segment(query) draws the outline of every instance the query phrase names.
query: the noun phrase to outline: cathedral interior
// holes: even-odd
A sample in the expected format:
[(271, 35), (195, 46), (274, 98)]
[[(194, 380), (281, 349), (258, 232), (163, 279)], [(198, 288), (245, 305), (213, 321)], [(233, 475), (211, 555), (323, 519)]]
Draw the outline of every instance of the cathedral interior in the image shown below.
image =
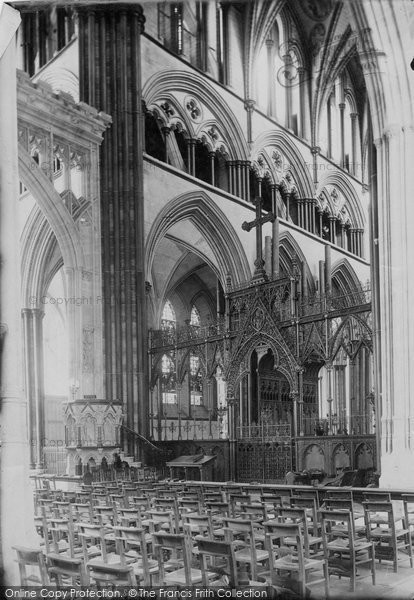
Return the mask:
[(67, 479), (110, 471), (119, 455), (127, 469), (150, 468), (164, 477), (174, 472), (165, 465), (181, 457), (213, 457), (198, 468), (178, 468), (177, 477), (250, 483), (281, 483), (289, 472), (330, 479), (347, 470), (364, 474), (363, 486), (375, 479), (390, 489), (413, 485), (414, 385), (412, 378), (414, 280), (411, 273), (414, 175), (410, 158), (414, 154), (413, 80), (408, 53), (414, 25), (412, 4), (405, 0), (281, 0), (160, 2), (15, 0), (3, 5), (0, 21), (0, 139), (2, 358), (1, 530), (4, 570), (14, 570), (7, 550), (19, 539), (31, 538), (33, 515), (29, 476), (44, 473)]

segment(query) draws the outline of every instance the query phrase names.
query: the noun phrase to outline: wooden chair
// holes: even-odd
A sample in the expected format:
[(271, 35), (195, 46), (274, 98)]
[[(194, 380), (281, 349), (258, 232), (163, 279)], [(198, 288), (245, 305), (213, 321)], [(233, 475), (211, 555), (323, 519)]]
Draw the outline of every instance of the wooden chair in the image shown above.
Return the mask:
[(256, 530), (254, 522), (246, 519), (241, 519), (234, 518), (230, 519), (224, 519), (223, 522), (226, 542), (234, 542), (236, 562), (248, 567), (250, 574), (249, 580), (257, 580), (259, 572), (258, 569), (259, 564), (263, 565), (269, 563), (269, 555), (267, 550), (259, 547), (259, 541), (256, 536)]
[(298, 487), (295, 487), (291, 495), (292, 497), (311, 498), (315, 500), (316, 508), (318, 509), (320, 505), (319, 496), (319, 492), (317, 488), (306, 488), (302, 489), (301, 486), (296, 486)]
[(48, 533), (51, 538), (50, 547), (53, 553), (63, 552), (69, 556), (74, 558), (76, 551), (81, 552), (81, 548), (80, 543), (75, 542), (75, 534), (73, 521), (71, 513), (67, 518), (63, 518), (53, 517), (48, 520)]
[(165, 511), (149, 510), (147, 514), (147, 518), (142, 520), (142, 527), (148, 528), (150, 533), (155, 533), (163, 530), (171, 533), (175, 532), (175, 528), (173, 522), (173, 517), (169, 511)]
[(91, 564), (99, 564), (120, 563), (120, 558), (115, 551), (115, 536), (112, 529), (105, 528), (98, 524), (78, 523), (78, 535), (81, 540), (83, 556), (86, 565)]
[(151, 508), (151, 503), (150, 498), (144, 495), (139, 496), (138, 495), (134, 496), (129, 497), (129, 508), (133, 508), (138, 509), (141, 511), (141, 515), (145, 515), (143, 514)]
[(213, 540), (213, 529), (212, 522), (210, 514), (199, 515), (192, 513), (185, 514), (185, 512), (182, 516), (183, 523), (183, 527), (188, 534), (194, 539), (198, 539), (200, 537), (207, 537)]
[(107, 493), (104, 491), (93, 491), (91, 495), (91, 500), (92, 504), (94, 507), (101, 506), (106, 506), (107, 504)]
[(130, 527), (135, 527), (142, 528), (142, 520), (143, 520), (140, 508), (119, 508), (117, 511), (117, 523), (123, 526)]
[[(201, 585), (205, 587), (210, 586), (215, 586), (237, 588), (240, 584), (237, 571), (236, 560), (232, 543), (207, 539), (199, 539), (197, 543), (202, 576)], [(211, 581), (213, 572), (217, 575), (218, 579)]]
[[(153, 553), (158, 562), (159, 576), (159, 585), (178, 586), (192, 586), (199, 585), (202, 581), (201, 569), (191, 568), (191, 552), (190, 543), (187, 535), (179, 534), (162, 533), (153, 533)], [(170, 559), (168, 562), (169, 571), (166, 570), (165, 552), (170, 553)], [(171, 565), (175, 564), (175, 568)]]
[(402, 494), (401, 496), (403, 504), (404, 518), (404, 526), (412, 531), (412, 529), (414, 526), (414, 494)]
[(269, 519), (274, 517), (276, 509), (290, 506), (290, 496), (288, 497), (277, 494), (267, 495), (261, 495), (261, 503), (265, 505), (268, 515)]
[[(366, 531), (365, 522), (361, 523), (357, 522), (364, 518), (364, 513), (355, 512), (354, 507), (354, 502), (348, 499), (330, 498), (325, 498), (323, 509), (336, 511), (341, 510), (345, 511), (350, 513), (352, 517), (352, 521), (354, 524), (354, 536), (366, 536)], [(337, 525), (337, 532), (339, 533), (341, 529), (341, 525)], [(346, 528), (342, 527), (342, 528), (346, 535)]]
[(363, 492), (363, 501), (366, 502), (391, 502), (391, 494), (388, 492), (384, 490), (375, 490), (373, 491), (369, 491)]
[(111, 527), (117, 523), (117, 516), (116, 511), (113, 506), (103, 505), (97, 505), (93, 507), (93, 514), (98, 524), (102, 527)]
[[(20, 586), (49, 585), (49, 580), (46, 567), (45, 559), (42, 550), (38, 549), (33, 549), (20, 546), (13, 546), (13, 548), (16, 552), (20, 578)], [(27, 567), (36, 568), (39, 573), (27, 573)]]
[(241, 494), (229, 494), (228, 499), (230, 507), (231, 514), (234, 518), (240, 515), (241, 510), (240, 507), (241, 504), (251, 504), (251, 498), (249, 494), (239, 493)]
[(212, 525), (213, 529), (213, 537), (215, 538), (224, 539), (224, 535), (223, 522), (225, 518), (230, 518), (231, 512), (229, 504), (226, 502), (206, 502), (205, 505), (207, 514), (211, 516)]
[[(306, 558), (303, 553), (304, 543), (301, 524), (280, 523), (274, 526), (272, 533), (266, 535), (266, 545), (269, 556), (270, 578), (271, 583), (277, 594), (281, 594), (284, 599), (289, 593), (298, 595), (296, 597), (305, 598), (310, 591), (311, 586), (324, 583), (326, 597), (329, 597), (329, 580), (327, 564), (325, 558)], [(285, 542), (289, 540), (289, 545)]]
[[(307, 517), (305, 508), (278, 508), (276, 515), (276, 519), (265, 522), (264, 525), (265, 533), (272, 533), (275, 526), (281, 522), (298, 524), (296, 523), (302, 524), (302, 530), (304, 542), (304, 550), (306, 558), (322, 556), (323, 552), (322, 547), (322, 536), (313, 536), (307, 525)], [(297, 540), (293, 539), (293, 544), (295, 544)]]
[(206, 492), (202, 494), (202, 502), (205, 506), (208, 503), (213, 502), (217, 502), (219, 503), (224, 501), (223, 493), (219, 491), (217, 492)]
[(274, 496), (272, 495), (280, 496), (288, 498), (293, 495), (292, 488), (287, 486), (262, 486), (262, 496)]
[(322, 531), (324, 554), (326, 562), (328, 566), (329, 575), (345, 576), (350, 578), (350, 583), (351, 591), (355, 591), (357, 571), (358, 566), (369, 564), (371, 569), (372, 582), (375, 586), (375, 559), (374, 546), (373, 542), (365, 538), (355, 538), (353, 516), (351, 512), (342, 510), (336, 511), (332, 511), (321, 509), (320, 514), (322, 526)]
[(257, 504), (240, 504), (240, 517), (249, 519), (257, 523), (262, 523), (269, 519), (267, 509), (265, 504), (255, 503)]
[(128, 500), (127, 496), (123, 493), (114, 493), (109, 495), (109, 500), (112, 505), (115, 511), (121, 508), (127, 508), (128, 506)]
[(404, 552), (404, 557), (409, 556), (410, 566), (413, 567), (412, 545), (410, 527), (405, 525), (403, 516), (396, 519), (392, 502), (363, 502), (367, 534), (367, 538), (375, 543), (375, 556), (380, 562), (383, 560), (389, 560), (393, 562), (394, 571), (398, 572), (398, 559), (400, 551)]
[(74, 522), (88, 522), (92, 523), (93, 521), (92, 510), (92, 506), (90, 502), (76, 502), (72, 504), (72, 513)]
[(41, 546), (44, 546), (45, 553), (49, 553), (51, 550), (51, 539), (48, 528), (48, 523), (46, 515), (46, 511), (43, 506), (39, 508), (40, 515), (34, 517), (34, 522), (36, 531), (42, 539), (40, 543)]
[(117, 543), (117, 553), (120, 557), (120, 561), (122, 566), (130, 565), (133, 567), (133, 571), (140, 584), (147, 586), (153, 585), (153, 576), (158, 573), (158, 562), (149, 558), (148, 551), (148, 544), (152, 544), (152, 536), (148, 536), (144, 530), (136, 527), (127, 527), (115, 526), (114, 529), (115, 538)]
[(352, 501), (353, 499), (353, 495), (352, 490), (346, 489), (332, 489), (326, 488), (323, 492), (323, 498), (324, 502), (327, 499), (348, 500)]
[(85, 566), (83, 558), (73, 558), (60, 554), (50, 553), (46, 555), (47, 572), (51, 581), (55, 581), (57, 588), (68, 587), (66, 586), (81, 587), (89, 585), (89, 578), (85, 569)]
[(305, 509), (307, 518), (307, 526), (310, 531), (314, 537), (319, 537), (319, 532), (318, 511), (316, 501), (314, 497), (292, 496), (290, 499), (290, 503), (292, 508), (301, 508)]
[(171, 514), (171, 518), (173, 529), (170, 533), (179, 533), (180, 529), (180, 520), (178, 508), (177, 503), (177, 499), (174, 497), (166, 498), (168, 497), (156, 497), (152, 499), (152, 506), (154, 510), (159, 511), (169, 512)]
[(201, 501), (198, 499), (179, 498), (177, 501), (178, 510), (181, 515), (188, 513), (193, 513), (200, 514), (203, 509)]
[(250, 484), (251, 485), (245, 486), (242, 489), (242, 493), (245, 493), (249, 495), (251, 503), (261, 502), (261, 497), (263, 493), (263, 489), (262, 486)]

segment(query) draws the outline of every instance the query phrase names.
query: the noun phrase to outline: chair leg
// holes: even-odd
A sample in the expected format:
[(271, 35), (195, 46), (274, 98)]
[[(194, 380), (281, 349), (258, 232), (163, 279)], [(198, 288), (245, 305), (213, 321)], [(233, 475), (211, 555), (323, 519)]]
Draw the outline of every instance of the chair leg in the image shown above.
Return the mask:
[(350, 583), (351, 591), (354, 592), (355, 592), (356, 588), (356, 572), (355, 557), (353, 561)]
[(325, 580), (325, 594), (326, 598), (329, 598), (330, 596), (329, 575), (329, 572), (327, 563), (325, 563), (323, 567), (324, 574)]
[(410, 559), (410, 565), (412, 569), (413, 567), (413, 562), (412, 543), (412, 539), (411, 532), (409, 532), (407, 536), (408, 538), (408, 552)]
[(375, 556), (373, 548), (372, 547), (370, 551), (371, 553), (371, 566), (372, 582), (374, 586), (376, 583), (375, 561)]

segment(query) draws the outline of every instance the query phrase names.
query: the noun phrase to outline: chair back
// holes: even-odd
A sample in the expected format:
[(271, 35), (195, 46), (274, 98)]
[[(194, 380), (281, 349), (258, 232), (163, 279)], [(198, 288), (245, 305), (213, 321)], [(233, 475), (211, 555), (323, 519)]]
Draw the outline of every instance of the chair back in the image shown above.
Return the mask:
[(314, 497), (296, 496), (292, 496), (290, 499), (290, 504), (292, 508), (304, 508), (309, 521), (309, 525), (310, 525), (313, 531), (313, 535), (317, 537), (318, 531), (318, 510), (315, 498)]
[[(298, 523), (274, 523), (271, 533), (267, 533), (265, 537), (265, 546), (269, 554), (270, 559), (269, 563), (271, 584), (279, 590), (299, 591), (304, 590), (306, 578), (304, 563), (304, 557), (303, 550), (304, 544), (301, 525)], [(295, 584), (290, 567), (297, 573), (297, 584)], [(284, 560), (286, 564), (279, 565), (278, 560)]]
[(391, 495), (389, 492), (376, 490), (376, 491), (363, 492), (363, 496), (364, 502), (391, 502)]
[(210, 514), (200, 515), (192, 513), (183, 513), (182, 516), (183, 525), (186, 527), (191, 536), (196, 535), (201, 535), (212, 538), (213, 534), (213, 530), (211, 516)]
[(405, 527), (410, 527), (414, 525), (414, 494), (402, 494), (401, 497), (403, 502), (403, 506), (405, 521)]
[(185, 581), (186, 585), (191, 585), (191, 551), (187, 535), (181, 534), (175, 534), (160, 532), (153, 534), (153, 554), (158, 562), (159, 574), (159, 581), (162, 586), (164, 584), (165, 572), (165, 561), (164, 550), (170, 551), (173, 557), (179, 559), (179, 564), (177, 561), (177, 567), (184, 570)]
[[(209, 583), (209, 578), (207, 573), (215, 572), (222, 576), (228, 576), (228, 581), (226, 585), (232, 588), (237, 588), (239, 584), (236, 561), (234, 553), (234, 549), (232, 543), (212, 540), (208, 539), (200, 539), (197, 541), (202, 577), (202, 585), (206, 587)], [(219, 568), (214, 566), (211, 561), (207, 564), (207, 557), (218, 559), (226, 561), (226, 570), (221, 565)]]
[(72, 558), (56, 553), (50, 553), (46, 555), (47, 571), (50, 579), (55, 579), (59, 589), (67, 585), (67, 579), (70, 579), (73, 587), (81, 587), (89, 585), (89, 578), (85, 569), (85, 564), (83, 558)]
[[(20, 585), (22, 586), (39, 585), (37, 584), (45, 585), (49, 585), (49, 581), (44, 556), (42, 550), (38, 549), (33, 549), (20, 546), (13, 546), (13, 548), (16, 552), (20, 578)], [(28, 574), (26, 570), (27, 566), (32, 567), (38, 567), (38, 576), (34, 574)]]

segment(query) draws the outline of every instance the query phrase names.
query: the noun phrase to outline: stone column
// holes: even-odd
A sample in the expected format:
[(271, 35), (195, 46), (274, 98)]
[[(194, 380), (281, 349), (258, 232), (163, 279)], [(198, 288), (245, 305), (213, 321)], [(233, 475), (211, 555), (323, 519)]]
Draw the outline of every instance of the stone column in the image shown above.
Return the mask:
[(244, 103), (244, 106), (247, 112), (247, 140), (248, 144), (252, 144), (252, 117), (254, 110), (255, 102), (254, 100), (246, 99)]
[(235, 193), (234, 188), (234, 161), (227, 161), (228, 173), (229, 190), (228, 190), (230, 194), (234, 194)]
[(235, 429), (236, 425), (235, 420), (235, 408), (236, 398), (227, 396), (228, 416), (228, 435), (230, 450), (230, 479), (235, 481), (237, 472), (236, 467), (236, 434)]
[(307, 70), (303, 67), (298, 67), (299, 83), (300, 116), (300, 127), (299, 132), (300, 136), (304, 139), (308, 139), (308, 115), (307, 106), (309, 101), (308, 94), (308, 90), (307, 86), (308, 78)]
[(336, 242), (336, 220), (334, 216), (329, 216), (330, 239), (331, 242), (335, 244)]
[(267, 50), (267, 64), (268, 86), (267, 110), (267, 114), (274, 117), (275, 111), (275, 93), (274, 68), (274, 43), (273, 39), (269, 38), (265, 42)]
[(304, 228), (304, 200), (299, 198), (297, 201), (298, 215), (298, 226)]
[(311, 147), (311, 151), (313, 158), (313, 176), (314, 184), (318, 184), (318, 158), (317, 158), (320, 152), (320, 147), (318, 146), (313, 146)]
[(210, 165), (211, 181), (211, 185), (215, 186), (216, 185), (215, 180), (215, 152), (211, 152), (209, 153)]
[(19, 193), (17, 134), (16, 57), (15, 33), (20, 21), (19, 13), (4, 3), (0, 16), (0, 117), (0, 150), (2, 158), (0, 162), (0, 234), (1, 280), (0, 292), (1, 312), (0, 336), (1, 342), (1, 370), (2, 374), (0, 391), (1, 431), (0, 498), (1, 556), (3, 571), (3, 584), (19, 585), (18, 570), (12, 545), (19, 545), (39, 547), (34, 530), (33, 500), (29, 477), (29, 441), (27, 417), (27, 403), (23, 394), (22, 383), (24, 374), (23, 367), (21, 317), (19, 240), (15, 233), (19, 230), (17, 210)]
[(350, 171), (354, 176), (358, 176), (359, 171), (357, 161), (357, 125), (358, 113), (351, 113), (350, 117), (351, 119), (351, 136), (352, 156), (351, 161), (352, 159), (352, 165)]
[(414, 221), (414, 207), (412, 201), (414, 193), (414, 170), (411, 163), (414, 150), (414, 126), (403, 127), (395, 125), (374, 142), (377, 148), (377, 190), (375, 201), (378, 212), (378, 256), (373, 267), (377, 287), (375, 328), (379, 338), (381, 362), (380, 382), (382, 387), (377, 394), (377, 409), (381, 417), (380, 427), (381, 445), (381, 486), (414, 488), (414, 374), (412, 360), (414, 349), (414, 325), (412, 311), (414, 300), (414, 279), (412, 275), (412, 258), (414, 254), (414, 239), (411, 231)]
[(327, 295), (330, 295), (332, 290), (332, 284), (331, 279), (332, 275), (331, 258), (331, 248), (329, 245), (325, 245), (325, 290)]
[(265, 270), (268, 277), (271, 277), (272, 273), (272, 237), (270, 236), (265, 236)]
[(340, 163), (343, 168), (345, 167), (345, 105), (344, 101), (338, 104), (340, 112)]
[(276, 218), (272, 224), (272, 276), (275, 280), (279, 275), (279, 219), (277, 215), (276, 192), (276, 186), (272, 186), (272, 211)]
[(195, 176), (195, 148), (196, 140), (192, 138), (191, 138), (187, 140), (187, 148), (188, 168), (188, 172), (190, 175)]
[(144, 21), (142, 8), (137, 4), (115, 3), (78, 6), (79, 20), (79, 72), (81, 100), (111, 115), (113, 124), (106, 134), (101, 149), (101, 170), (102, 258), (104, 297), (104, 322), (106, 393), (108, 399), (117, 398), (123, 401), (127, 408), (127, 426), (143, 435), (148, 436), (147, 336), (146, 323), (144, 243), (143, 158), (143, 121), (141, 85), (141, 37)]
[(33, 397), (28, 400), (34, 403), (35, 417), (36, 456), (35, 457), (35, 463), (36, 469), (41, 469), (44, 465), (43, 457), (44, 433), (44, 394), (43, 375), (44, 371), (43, 360), (43, 346), (42, 323), (44, 312), (39, 309), (32, 309), (32, 318), (31, 322), (33, 330), (32, 332), (33, 346)]

